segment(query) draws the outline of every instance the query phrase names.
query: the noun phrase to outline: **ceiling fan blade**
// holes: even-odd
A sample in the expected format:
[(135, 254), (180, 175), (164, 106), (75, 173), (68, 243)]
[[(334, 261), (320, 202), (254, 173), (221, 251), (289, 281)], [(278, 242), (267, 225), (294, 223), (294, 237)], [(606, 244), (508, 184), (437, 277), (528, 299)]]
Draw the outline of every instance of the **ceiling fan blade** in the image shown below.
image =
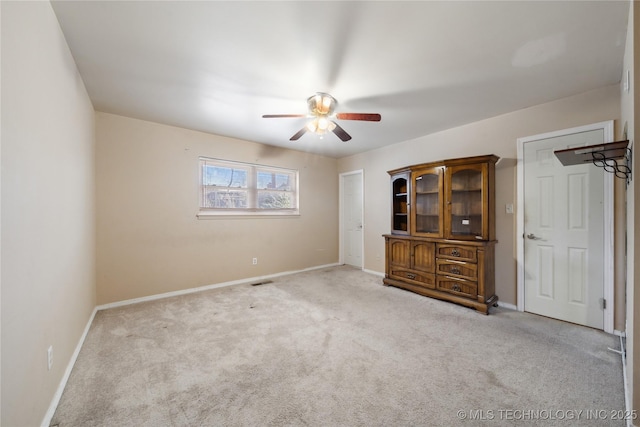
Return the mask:
[(381, 115), (376, 113), (336, 113), (336, 119), (347, 120), (371, 121), (381, 121)]
[(305, 114), (266, 114), (268, 115), (263, 115), (262, 118), (294, 118), (307, 117), (307, 115)]
[(306, 127), (303, 127), (302, 129), (295, 134), (290, 138), (290, 141), (294, 141), (297, 140), (308, 131)]
[(342, 141), (349, 141), (352, 137), (342, 128), (337, 124), (334, 122), (331, 123), (335, 124), (335, 129), (334, 127), (333, 131)]

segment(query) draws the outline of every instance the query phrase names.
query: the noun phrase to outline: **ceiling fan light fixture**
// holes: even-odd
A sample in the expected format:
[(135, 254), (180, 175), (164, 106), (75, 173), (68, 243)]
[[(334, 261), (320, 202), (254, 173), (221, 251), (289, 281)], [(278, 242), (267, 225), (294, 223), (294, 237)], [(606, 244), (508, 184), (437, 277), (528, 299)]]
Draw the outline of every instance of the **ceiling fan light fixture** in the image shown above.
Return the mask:
[(308, 131), (311, 132), (315, 133), (317, 130), (317, 119), (316, 119), (309, 121), (305, 126)]
[(337, 125), (324, 116), (320, 116), (313, 119), (307, 123), (306, 127), (309, 132), (315, 133), (318, 135), (323, 135), (327, 132), (333, 131)]
[(330, 95), (326, 93), (319, 92), (307, 99), (308, 105), (310, 113), (317, 116), (327, 116), (333, 114), (333, 112), (337, 103), (335, 99)]

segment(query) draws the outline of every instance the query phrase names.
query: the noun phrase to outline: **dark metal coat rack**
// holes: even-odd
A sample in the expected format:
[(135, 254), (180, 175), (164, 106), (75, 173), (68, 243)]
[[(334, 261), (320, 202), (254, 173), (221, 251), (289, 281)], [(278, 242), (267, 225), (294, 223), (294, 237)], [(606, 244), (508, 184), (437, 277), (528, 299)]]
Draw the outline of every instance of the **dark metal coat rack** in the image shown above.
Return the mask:
[(629, 147), (629, 140), (587, 146), (583, 146), (554, 151), (555, 155), (564, 166), (591, 163), (598, 167), (602, 167), (606, 171), (610, 173), (614, 173), (616, 177), (625, 179), (627, 184), (630, 182), (632, 175), (632, 151)]

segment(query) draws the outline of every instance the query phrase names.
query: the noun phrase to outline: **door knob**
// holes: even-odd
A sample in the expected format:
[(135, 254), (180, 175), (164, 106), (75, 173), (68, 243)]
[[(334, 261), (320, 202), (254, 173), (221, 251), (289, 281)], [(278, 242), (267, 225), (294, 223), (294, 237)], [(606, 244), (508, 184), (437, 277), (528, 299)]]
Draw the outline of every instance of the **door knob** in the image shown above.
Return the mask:
[(527, 238), (533, 240), (541, 240), (541, 238), (536, 236), (532, 233), (526, 235)]

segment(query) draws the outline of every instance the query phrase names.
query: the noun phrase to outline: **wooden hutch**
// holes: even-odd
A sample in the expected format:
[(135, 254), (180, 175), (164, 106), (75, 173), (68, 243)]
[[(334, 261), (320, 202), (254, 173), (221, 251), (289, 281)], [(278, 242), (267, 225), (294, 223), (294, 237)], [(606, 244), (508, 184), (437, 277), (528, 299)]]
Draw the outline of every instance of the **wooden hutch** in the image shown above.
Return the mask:
[(493, 155), (446, 160), (416, 165), (390, 171), (392, 204), (391, 221), (391, 234), (384, 235), (386, 246), (386, 260), (384, 284), (403, 288), (423, 295), (464, 305), (488, 315), (489, 306), (497, 304), (498, 298), (495, 294), (495, 198), (495, 165), (499, 158)]

